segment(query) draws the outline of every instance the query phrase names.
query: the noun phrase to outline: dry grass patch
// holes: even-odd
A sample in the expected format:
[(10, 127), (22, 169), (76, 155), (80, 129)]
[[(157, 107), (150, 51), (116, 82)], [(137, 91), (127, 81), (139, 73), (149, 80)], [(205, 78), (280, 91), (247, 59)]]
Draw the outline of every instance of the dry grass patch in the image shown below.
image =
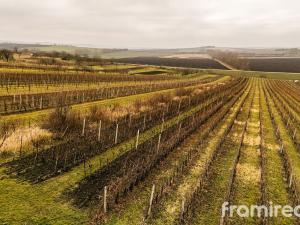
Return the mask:
[(52, 133), (47, 130), (41, 128), (37, 126), (32, 126), (34, 127), (21, 127), (10, 133), (4, 142), (0, 149), (1, 154), (2, 153), (6, 152), (15, 153), (19, 152), (21, 148), (30, 147), (33, 143), (44, 139), (48, 139), (52, 137)]
[(260, 136), (252, 137), (254, 136), (245, 136), (244, 141), (245, 144), (251, 146), (258, 146), (260, 144), (261, 138)]
[(248, 163), (237, 164), (237, 173), (239, 177), (239, 181), (240, 180), (244, 183), (249, 183), (249, 185), (253, 184), (254, 183), (259, 183), (260, 181), (260, 176), (261, 172), (260, 169)]

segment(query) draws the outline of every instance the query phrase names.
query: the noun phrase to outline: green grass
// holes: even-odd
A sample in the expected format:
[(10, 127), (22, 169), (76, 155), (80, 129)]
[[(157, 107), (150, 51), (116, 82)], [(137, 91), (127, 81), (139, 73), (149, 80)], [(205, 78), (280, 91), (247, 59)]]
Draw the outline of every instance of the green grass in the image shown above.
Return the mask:
[(251, 77), (264, 78), (273, 79), (292, 80), (300, 80), (300, 73), (296, 73), (280, 72), (269, 72), (253, 71), (233, 70), (226, 70), (208, 69), (204, 69), (206, 70), (201, 70), (207, 73), (209, 73), (221, 75), (240, 76), (245, 77)]
[[(46, 184), (33, 185), (13, 179), (2, 177), (0, 181), (0, 197), (0, 223), (14, 225), (23, 224), (34, 225), (39, 224), (43, 225), (50, 224), (82, 224), (86, 219), (86, 213), (77, 209), (76, 209), (69, 204), (63, 201), (58, 198), (59, 193), (56, 190), (56, 185), (51, 184), (45, 185)], [(3, 175), (3, 171), (0, 171), (0, 176)]]
[[(233, 188), (232, 205), (245, 205), (250, 207), (252, 205), (259, 205), (260, 203), (261, 192), (260, 191), (261, 174), (260, 165), (260, 151), (259, 146), (260, 142), (259, 109), (259, 91), (256, 79), (255, 85), (254, 99), (252, 107), (250, 110), (250, 116), (248, 121), (247, 130), (246, 130), (243, 143), (244, 143), (240, 151), (240, 158), (237, 167)], [(242, 218), (236, 215), (234, 218), (230, 218), (231, 224), (257, 224), (257, 218)]]
[[(272, 201), (274, 205), (292, 205), (292, 201), (291, 197), (287, 188), (287, 183), (285, 179), (284, 165), (279, 153), (279, 148), (278, 141), (275, 132), (276, 132), (273, 126), (270, 115), (269, 115), (265, 97), (260, 83), (261, 96), (262, 118), (262, 129), (263, 133), (262, 146), (265, 156), (266, 160), (265, 167), (266, 193), (267, 201)], [(281, 215), (275, 219), (271, 217), (268, 221), (270, 225), (286, 225), (293, 224), (294, 220), (293, 218), (282, 217)]]
[(224, 201), (225, 193), (227, 192), (229, 179), (231, 172), (234, 167), (234, 160), (237, 154), (238, 146), (241, 139), (241, 135), (244, 125), (240, 122), (245, 122), (246, 116), (248, 112), (250, 106), (251, 94), (253, 91), (253, 85), (251, 91), (250, 89), (250, 94), (246, 100), (242, 112), (238, 115), (237, 120), (230, 131), (220, 149), (221, 149), (220, 153), (217, 157), (212, 166), (210, 170), (210, 174), (207, 185), (200, 195), (201, 196), (197, 201), (195, 213), (190, 224), (196, 225), (214, 225), (219, 223), (221, 217), (221, 213), (220, 209)]

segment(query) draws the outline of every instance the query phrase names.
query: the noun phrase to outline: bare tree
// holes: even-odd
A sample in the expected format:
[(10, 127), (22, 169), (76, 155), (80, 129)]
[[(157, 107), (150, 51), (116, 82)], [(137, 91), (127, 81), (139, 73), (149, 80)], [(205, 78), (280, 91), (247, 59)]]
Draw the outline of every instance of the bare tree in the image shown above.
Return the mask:
[(238, 69), (245, 69), (245, 70), (249, 68), (249, 63), (247, 59), (243, 58), (240, 57), (238, 53), (234, 52), (226, 51), (210, 50), (212, 51), (209, 51), (210, 56), (214, 58), (222, 61)]
[(1, 51), (0, 49), (0, 59), (7, 61), (7, 62), (13, 60), (13, 52), (6, 49), (2, 49)]

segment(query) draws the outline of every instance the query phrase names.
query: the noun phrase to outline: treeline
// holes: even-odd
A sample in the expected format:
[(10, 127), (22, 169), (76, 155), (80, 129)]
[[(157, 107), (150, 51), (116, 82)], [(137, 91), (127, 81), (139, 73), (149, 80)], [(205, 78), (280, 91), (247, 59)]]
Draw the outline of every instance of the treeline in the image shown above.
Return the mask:
[(33, 57), (43, 57), (56, 58), (60, 58), (63, 60), (73, 60), (76, 62), (83, 62), (98, 63), (102, 64), (103, 63), (103, 59), (98, 57), (96, 58), (92, 58), (87, 56), (87, 55), (72, 54), (62, 51), (60, 52), (56, 51), (48, 52), (38, 51), (40, 52), (35, 52), (33, 53)]
[(299, 73), (300, 71), (300, 58), (250, 58), (252, 59), (248, 59), (249, 63), (249, 68), (252, 70), (257, 71), (276, 72), (288, 72)]
[(7, 62), (12, 61), (14, 59), (13, 56), (13, 51), (12, 51), (5, 49), (1, 49), (0, 52), (0, 60), (3, 60)]
[(213, 58), (217, 59), (226, 63), (230, 66), (231, 66), (237, 69), (241, 69), (245, 70), (249, 69), (249, 63), (247, 59), (239, 57), (239, 54), (235, 52), (226, 51), (212, 50), (210, 52), (209, 50), (209, 55)]

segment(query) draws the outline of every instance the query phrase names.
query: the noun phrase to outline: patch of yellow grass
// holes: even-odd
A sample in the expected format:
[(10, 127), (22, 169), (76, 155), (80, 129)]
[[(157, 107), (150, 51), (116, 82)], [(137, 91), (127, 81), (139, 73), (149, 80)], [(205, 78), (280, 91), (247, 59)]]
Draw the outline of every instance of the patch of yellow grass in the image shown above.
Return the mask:
[(239, 179), (243, 181), (245, 183), (253, 184), (253, 182), (259, 183), (260, 181), (260, 176), (261, 172), (260, 169), (252, 165), (247, 163), (242, 163), (244, 164), (238, 164), (237, 167), (237, 173), (239, 177)]
[(245, 144), (247, 145), (254, 146), (258, 146), (260, 144), (261, 138), (260, 136), (254, 136), (256, 137), (250, 136), (245, 136), (244, 141)]
[(22, 144), (22, 148), (26, 146), (28, 146), (32, 145), (31, 141), (37, 141), (37, 140), (50, 138), (52, 135), (50, 132), (37, 126), (32, 126), (34, 127), (21, 127), (17, 129), (9, 135), (0, 149), (0, 152), (10, 152), (15, 153), (19, 151)]

